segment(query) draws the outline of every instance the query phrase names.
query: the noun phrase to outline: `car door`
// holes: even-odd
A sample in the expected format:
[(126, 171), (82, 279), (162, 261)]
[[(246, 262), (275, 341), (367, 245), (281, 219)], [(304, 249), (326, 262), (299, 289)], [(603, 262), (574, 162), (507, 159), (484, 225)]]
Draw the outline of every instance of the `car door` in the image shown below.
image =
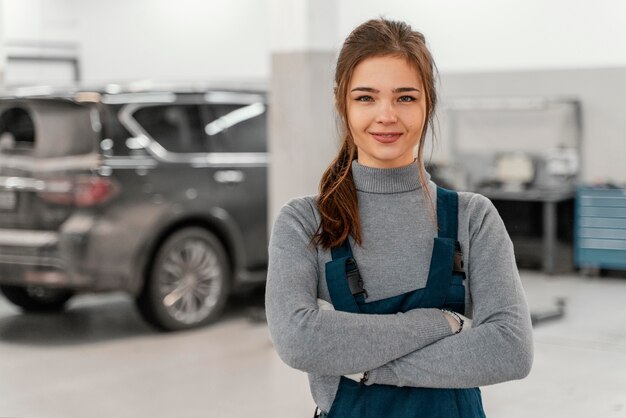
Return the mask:
[(207, 103), (201, 106), (201, 111), (209, 154), (208, 159), (211, 170), (207, 171), (208, 180), (216, 194), (219, 204), (235, 222), (243, 238), (243, 266), (247, 271), (264, 270), (267, 265), (267, 157), (266, 131), (267, 111), (264, 96), (256, 94), (232, 93), (213, 93), (206, 94)]

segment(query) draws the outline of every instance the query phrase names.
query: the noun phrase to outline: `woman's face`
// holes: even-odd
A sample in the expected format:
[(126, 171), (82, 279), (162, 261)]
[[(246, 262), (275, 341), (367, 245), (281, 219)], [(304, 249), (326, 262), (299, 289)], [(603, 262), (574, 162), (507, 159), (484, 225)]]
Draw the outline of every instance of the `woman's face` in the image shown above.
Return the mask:
[(423, 86), (417, 70), (403, 58), (391, 56), (369, 57), (355, 67), (347, 94), (347, 116), (349, 128), (358, 150), (358, 163), (367, 166), (381, 168), (391, 168), (409, 165), (414, 161), (413, 150), (420, 140), (425, 123), (426, 105)]

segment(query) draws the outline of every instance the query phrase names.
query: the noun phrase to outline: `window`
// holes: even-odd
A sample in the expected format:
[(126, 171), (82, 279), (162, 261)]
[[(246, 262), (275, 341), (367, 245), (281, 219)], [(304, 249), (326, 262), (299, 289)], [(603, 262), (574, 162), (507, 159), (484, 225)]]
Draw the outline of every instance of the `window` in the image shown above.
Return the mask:
[(207, 152), (205, 136), (200, 119), (198, 108), (196, 105), (159, 105), (140, 108), (133, 115), (135, 119), (151, 137), (167, 150), (171, 152), (182, 153)]
[(266, 105), (260, 102), (247, 105), (223, 104), (212, 104), (202, 107), (203, 119), (207, 122), (204, 127), (204, 131), (207, 136), (208, 146), (211, 152), (266, 152), (266, 113)]
[(35, 140), (35, 130), (33, 121), (30, 115), (25, 109), (18, 107), (14, 107), (1, 112), (0, 117), (0, 151), (8, 151), (14, 153), (21, 153), (29, 151), (33, 149)]

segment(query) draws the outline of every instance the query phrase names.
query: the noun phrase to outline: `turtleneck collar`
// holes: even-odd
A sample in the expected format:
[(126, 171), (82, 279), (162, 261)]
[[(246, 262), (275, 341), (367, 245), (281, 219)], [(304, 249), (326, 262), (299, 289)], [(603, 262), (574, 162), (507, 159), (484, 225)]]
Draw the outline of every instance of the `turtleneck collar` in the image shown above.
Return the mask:
[[(406, 166), (395, 168), (378, 168), (370, 167), (359, 164), (357, 160), (353, 160), (351, 166), (353, 179), (357, 190), (363, 192), (383, 194), (400, 193), (413, 191), (421, 188), (419, 173), (419, 167), (416, 160), (412, 163)], [(430, 180), (429, 174), (424, 171), (426, 183)]]

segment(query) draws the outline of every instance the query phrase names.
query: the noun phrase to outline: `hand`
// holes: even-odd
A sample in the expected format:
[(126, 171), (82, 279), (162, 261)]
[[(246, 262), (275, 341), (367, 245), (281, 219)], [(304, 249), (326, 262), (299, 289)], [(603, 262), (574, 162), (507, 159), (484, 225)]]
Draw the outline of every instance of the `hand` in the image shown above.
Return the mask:
[(365, 371), (367, 372), (361, 373), (346, 375), (343, 376), (349, 379), (350, 379), (359, 383), (366, 383), (369, 379), (369, 372)]
[(317, 301), (318, 308), (321, 310), (334, 310), (334, 306), (330, 303), (322, 299), (318, 298)]
[(363, 373), (355, 373), (357, 374), (344, 375), (344, 377), (360, 383), (363, 377)]

